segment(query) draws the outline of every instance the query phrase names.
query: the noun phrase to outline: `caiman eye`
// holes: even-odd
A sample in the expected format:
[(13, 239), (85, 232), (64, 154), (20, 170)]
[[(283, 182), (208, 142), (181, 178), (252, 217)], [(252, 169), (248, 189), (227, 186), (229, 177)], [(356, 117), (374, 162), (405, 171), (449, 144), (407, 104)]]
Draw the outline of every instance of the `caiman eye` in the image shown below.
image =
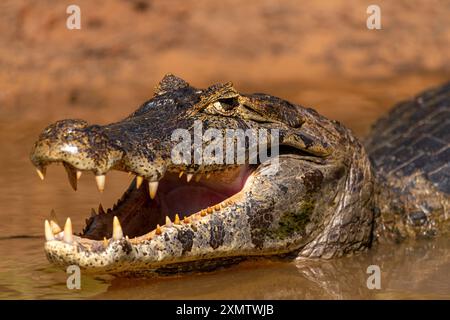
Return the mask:
[(213, 114), (230, 115), (233, 113), (234, 108), (238, 106), (239, 104), (238, 99), (236, 98), (229, 98), (225, 99), (221, 99), (210, 104), (206, 107), (204, 111), (209, 114)]

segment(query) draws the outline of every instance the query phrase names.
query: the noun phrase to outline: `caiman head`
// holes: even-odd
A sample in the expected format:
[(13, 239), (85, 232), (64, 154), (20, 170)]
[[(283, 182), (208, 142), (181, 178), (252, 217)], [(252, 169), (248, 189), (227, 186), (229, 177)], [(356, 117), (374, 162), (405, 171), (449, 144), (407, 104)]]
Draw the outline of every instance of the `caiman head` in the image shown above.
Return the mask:
[(62, 120), (48, 126), (40, 135), (31, 152), (31, 160), (43, 180), (47, 165), (58, 162), (63, 164), (74, 189), (82, 172), (93, 172), (100, 192), (105, 188), (105, 176), (111, 169), (132, 173), (136, 177), (116, 205), (106, 211), (101, 208), (92, 214), (80, 236), (73, 235), (70, 218), (62, 231), (55, 221), (45, 221), (45, 251), (50, 262), (61, 266), (78, 265), (86, 271), (120, 273), (131, 273), (188, 270), (208, 268), (249, 257), (266, 256), (293, 256), (329, 258), (362, 249), (370, 245), (373, 224), (372, 201), (372, 176), (368, 160), (359, 142), (339, 123), (326, 119), (313, 110), (294, 105), (278, 98), (263, 94), (239, 94), (230, 83), (215, 85), (201, 91), (173, 75), (166, 75), (159, 84), (153, 97), (123, 121), (102, 126), (89, 124), (81, 120)]

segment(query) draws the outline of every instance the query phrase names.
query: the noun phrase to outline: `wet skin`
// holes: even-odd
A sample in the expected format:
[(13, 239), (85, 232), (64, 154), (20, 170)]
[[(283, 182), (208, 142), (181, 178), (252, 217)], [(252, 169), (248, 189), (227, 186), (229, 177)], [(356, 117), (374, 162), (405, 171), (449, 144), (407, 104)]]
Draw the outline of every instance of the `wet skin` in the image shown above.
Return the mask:
[[(314, 111), (265, 94), (240, 94), (229, 83), (217, 85), (201, 90), (172, 75), (167, 75), (160, 83), (153, 98), (124, 120), (104, 126), (90, 125), (82, 120), (61, 120), (44, 129), (33, 148), (30, 158), (43, 179), (47, 165), (57, 162), (63, 162), (72, 186), (76, 189), (79, 173), (91, 171), (95, 176), (99, 190), (103, 192), (107, 172), (113, 170), (129, 172), (137, 176), (117, 204), (108, 210), (101, 208), (90, 217), (81, 235), (73, 236), (70, 219), (63, 230), (53, 221), (46, 222), (46, 255), (51, 262), (63, 266), (75, 264), (90, 272), (126, 273), (169, 272), (212, 268), (255, 256), (286, 256), (298, 258), (331, 258), (364, 250), (370, 247), (375, 239), (386, 230), (386, 216), (392, 212), (391, 195), (386, 195), (387, 180), (375, 174), (365, 150), (361, 143), (340, 123), (325, 118)], [(172, 152), (178, 143), (171, 138), (177, 128), (193, 132), (196, 121), (200, 121), (204, 130), (215, 129), (225, 134), (228, 129), (279, 130), (278, 157), (246, 164), (210, 164), (206, 158), (203, 163), (178, 164), (173, 162)], [(421, 234), (423, 227), (400, 221), (397, 228), (384, 233), (391, 234), (404, 229), (412, 235)], [(448, 195), (439, 190), (438, 208), (433, 212), (440, 217), (440, 205), (447, 209)], [(201, 146), (203, 151), (211, 141), (203, 141)]]

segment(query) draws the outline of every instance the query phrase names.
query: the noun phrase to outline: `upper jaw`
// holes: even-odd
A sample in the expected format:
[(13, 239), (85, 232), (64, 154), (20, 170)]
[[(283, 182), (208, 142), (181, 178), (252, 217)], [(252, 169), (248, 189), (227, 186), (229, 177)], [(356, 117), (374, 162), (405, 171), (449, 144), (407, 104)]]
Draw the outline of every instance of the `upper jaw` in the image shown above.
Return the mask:
[(164, 174), (168, 165), (168, 159), (164, 161), (161, 155), (153, 157), (153, 161), (149, 162), (147, 158), (135, 150), (125, 150), (120, 140), (110, 137), (106, 126), (89, 125), (83, 120), (69, 120), (58, 121), (50, 125), (43, 131), (34, 145), (30, 155), (31, 160), (35, 167), (40, 178), (44, 180), (48, 166), (53, 163), (62, 163), (67, 173), (71, 186), (76, 190), (78, 180), (83, 172), (91, 172), (96, 176), (96, 180), (99, 191), (103, 192), (107, 171), (114, 170), (129, 172), (141, 177), (145, 177), (149, 182), (157, 182)]

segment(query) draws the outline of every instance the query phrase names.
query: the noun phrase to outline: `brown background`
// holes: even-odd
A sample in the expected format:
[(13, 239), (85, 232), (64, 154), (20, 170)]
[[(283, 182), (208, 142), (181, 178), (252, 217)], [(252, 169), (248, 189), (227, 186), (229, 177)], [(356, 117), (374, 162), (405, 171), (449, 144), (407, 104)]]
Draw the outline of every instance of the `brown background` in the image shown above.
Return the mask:
[[(375, 1), (290, 1), (248, 0), (193, 1), (117, 0), (37, 1), (1, 0), (0, 5), (0, 118), (9, 121), (20, 121), (26, 119), (50, 121), (66, 117), (81, 117), (93, 122), (115, 121), (126, 115), (151, 96), (155, 86), (165, 73), (171, 72), (184, 78), (195, 86), (203, 87), (215, 82), (233, 81), (238, 90), (245, 92), (267, 92), (316, 109), (328, 116), (342, 121), (361, 135), (367, 133), (370, 123), (395, 102), (408, 97), (429, 86), (450, 79), (450, 1), (376, 1), (382, 12), (382, 30), (366, 29), (367, 7)], [(66, 30), (66, 6), (77, 3), (81, 9), (81, 30)]]

